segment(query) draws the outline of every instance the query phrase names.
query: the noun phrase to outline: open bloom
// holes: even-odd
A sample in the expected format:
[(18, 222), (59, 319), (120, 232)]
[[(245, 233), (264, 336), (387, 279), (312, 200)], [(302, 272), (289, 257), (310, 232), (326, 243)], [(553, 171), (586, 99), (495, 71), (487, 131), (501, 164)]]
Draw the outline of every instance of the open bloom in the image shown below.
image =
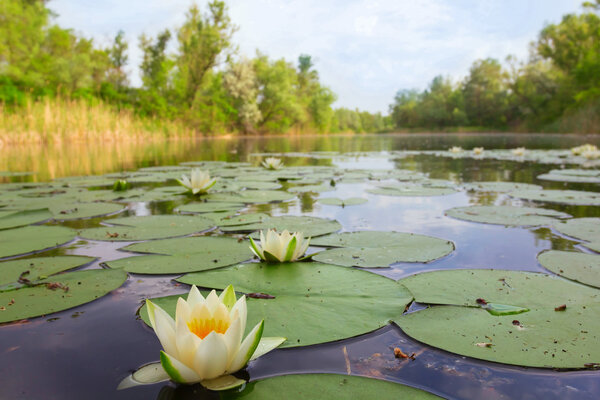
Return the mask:
[(276, 170), (282, 168), (284, 165), (280, 158), (268, 157), (270, 158), (266, 158), (262, 163), (262, 166), (267, 169), (272, 170)]
[(600, 158), (600, 151), (596, 149), (597, 150), (587, 150), (582, 152), (581, 155), (585, 158), (589, 160), (596, 159)]
[(517, 147), (519, 148), (512, 149), (512, 154), (516, 156), (524, 156), (526, 151), (526, 148), (524, 147)]
[(454, 146), (450, 148), (449, 149), (448, 151), (452, 153), (459, 153), (463, 152), (463, 151), (462, 147), (458, 146)]
[(597, 152), (598, 150), (597, 146), (590, 144), (586, 144), (582, 145), (571, 148), (571, 151), (573, 155), (584, 155), (584, 153), (589, 152)]
[[(214, 379), (238, 381), (236, 377), (227, 377), (227, 375), (236, 372), (246, 365), (259, 345), (263, 331), (264, 321), (259, 322), (242, 341), (246, 325), (247, 312), (245, 295), (237, 299), (233, 288), (230, 284), (218, 297), (214, 289), (205, 299), (197, 288), (193, 285), (186, 300), (180, 297), (177, 302), (175, 319), (157, 305), (148, 300), (146, 302), (150, 322), (163, 347), (160, 357), (162, 368), (174, 382), (190, 384), (199, 382), (212, 389)], [(280, 337), (276, 344), (268, 345), (270, 351), (286, 339)], [(263, 348), (260, 354), (265, 354)]]
[(194, 195), (199, 194), (203, 194), (207, 192), (216, 182), (216, 178), (211, 179), (209, 173), (196, 168), (191, 171), (191, 176), (189, 179), (186, 175), (182, 175), (182, 179), (177, 181), (183, 186), (187, 187)]
[(304, 239), (302, 232), (297, 232), (290, 234), (286, 229), (280, 234), (273, 230), (268, 230), (266, 235), (262, 230), (260, 234), (260, 246), (257, 245), (251, 237), (250, 239), (252, 252), (261, 259), (270, 262), (290, 262), (297, 261), (306, 251), (309, 245), (310, 238)]
[(483, 154), (484, 150), (484, 148), (482, 147), (476, 147), (474, 148), (473, 149), (473, 154), (478, 155), (479, 155)]

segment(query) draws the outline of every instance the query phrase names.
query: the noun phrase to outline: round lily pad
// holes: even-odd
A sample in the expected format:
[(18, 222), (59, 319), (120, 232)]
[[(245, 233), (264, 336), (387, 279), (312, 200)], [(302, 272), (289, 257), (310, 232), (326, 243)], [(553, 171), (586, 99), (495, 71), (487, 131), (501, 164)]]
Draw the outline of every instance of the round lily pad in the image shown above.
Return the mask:
[(395, 196), (438, 196), (456, 193), (455, 189), (448, 187), (434, 187), (411, 184), (405, 184), (407, 185), (386, 186), (382, 186), (372, 189), (365, 190), (369, 193), (382, 195)]
[(553, 226), (557, 231), (563, 234), (574, 238), (591, 242), (600, 242), (600, 218), (576, 218), (563, 222), (556, 221)]
[(361, 231), (336, 234), (314, 239), (311, 244), (319, 246), (343, 247), (321, 252), (312, 257), (315, 261), (349, 267), (383, 268), (398, 262), (429, 262), (445, 256), (454, 250), (454, 244), (450, 241), (428, 236), (409, 233), (368, 231)]
[(43, 208), (41, 209), (17, 211), (4, 210), (0, 211), (0, 230), (24, 226), (38, 222), (44, 221), (52, 218), (52, 215), (48, 209)]
[(243, 226), (249, 224), (261, 223), (266, 221), (271, 218), (269, 215), (262, 213), (250, 213), (233, 216), (225, 216), (222, 218), (216, 220), (216, 224), (220, 227), (233, 226)]
[(517, 190), (541, 190), (542, 186), (525, 183), (494, 181), (490, 181), (488, 182), (471, 182), (464, 185), (465, 189), (469, 191), (493, 192), (497, 192), (504, 193)]
[[(242, 231), (247, 232), (261, 230), (275, 229), (280, 232), (286, 230), (290, 232), (302, 232), (305, 237), (314, 237), (334, 232), (341, 229), (341, 225), (337, 221), (317, 217), (299, 216), (280, 216), (278, 217), (272, 217), (262, 222), (235, 226), (229, 226), (223, 227), (220, 229), (227, 232), (232, 231)], [(252, 237), (258, 237), (257, 234)]]
[(285, 375), (248, 383), (241, 392), (228, 391), (220, 393), (222, 399), (232, 400), (236, 399), (255, 400), (279, 400), (284, 397), (288, 400), (324, 399), (348, 400), (375, 398), (379, 400), (399, 400), (415, 400), (438, 399), (440, 398), (425, 391), (396, 383), (370, 378), (346, 375), (326, 374), (303, 374), (299, 375)]
[[(4, 291), (10, 288), (22, 287), (27, 281), (32, 282), (41, 280), (51, 275), (89, 263), (93, 261), (94, 257), (78, 256), (58, 256), (54, 257), (40, 257), (6, 261), (0, 263), (0, 291)], [(19, 282), (20, 277), (22, 281)]]
[(133, 244), (121, 249), (128, 251), (153, 254), (148, 255), (131, 257), (105, 262), (112, 268), (121, 268), (131, 273), (150, 274), (173, 274), (207, 270), (235, 264), (251, 259), (253, 255), (250, 250), (248, 242), (226, 237), (219, 237), (199, 236), (159, 240)]
[(314, 193), (326, 192), (335, 190), (335, 187), (328, 184), (321, 184), (319, 185), (312, 185), (296, 186), (288, 188), (288, 191), (291, 192), (297, 193), (316, 192)]
[(517, 190), (517, 191), (508, 192), (509, 196), (527, 200), (536, 201), (556, 203), (575, 205), (600, 205), (600, 193), (582, 191), (568, 190)]
[(108, 226), (86, 229), (79, 232), (79, 236), (86, 239), (112, 241), (122, 241), (143, 240), (182, 236), (197, 232), (204, 231), (214, 226), (214, 222), (210, 219), (205, 218), (193, 215), (153, 215), (140, 217), (137, 216), (112, 219), (106, 222), (112, 224)]
[(53, 276), (38, 282), (35, 286), (0, 292), (0, 323), (48, 314), (77, 306), (94, 300), (121, 286), (127, 278), (127, 274), (122, 270), (93, 269), (89, 270), (71, 272)]
[(67, 243), (75, 238), (75, 231), (65, 227), (57, 226), (29, 226), (25, 227), (0, 231), (0, 258), (40, 251)]
[(556, 170), (552, 170), (548, 173), (537, 176), (538, 179), (554, 181), (567, 182), (592, 183), (600, 183), (600, 170), (567, 169), (558, 169)]
[[(495, 362), (534, 367), (569, 368), (584, 368), (586, 363), (593, 363), (600, 358), (600, 337), (596, 334), (600, 329), (600, 291), (557, 277), (544, 274), (515, 271), (487, 270), (447, 270), (421, 274), (400, 280), (414, 295), (415, 301), (432, 304), (443, 304), (405, 315), (395, 320), (405, 333), (422, 342), (454, 353)], [(494, 315), (483, 307), (484, 302), (529, 310), (516, 315)]]
[(331, 205), (344, 207), (347, 206), (358, 205), (366, 203), (368, 200), (365, 198), (360, 198), (356, 197), (343, 199), (339, 198), (331, 197), (326, 198), (321, 198), (317, 200), (318, 203), (326, 205)]
[[(181, 282), (208, 288), (222, 289), (231, 284), (240, 292), (250, 294), (248, 300), (248, 327), (253, 326), (261, 320), (265, 320), (264, 336), (287, 337), (284, 347), (301, 346), (337, 340), (362, 334), (386, 325), (390, 319), (398, 318), (413, 297), (403, 286), (392, 280), (372, 273), (359, 270), (317, 263), (292, 263), (281, 265), (250, 263), (233, 267), (189, 274), (177, 280)], [(178, 295), (151, 300), (173, 315)], [(145, 305), (139, 313), (148, 324)]]
[(79, 219), (96, 217), (120, 212), (124, 210), (125, 206), (120, 204), (99, 202), (87, 203), (71, 203), (55, 202), (49, 205), (49, 210), (53, 213), (54, 219), (58, 220)]
[(244, 204), (240, 203), (214, 202), (194, 202), (178, 207), (177, 210), (179, 212), (192, 213), (208, 213), (219, 212), (236, 211), (244, 208)]
[(600, 256), (596, 255), (583, 253), (552, 250), (540, 253), (537, 258), (541, 265), (547, 269), (559, 275), (577, 282), (600, 288)]
[(512, 226), (529, 226), (548, 225), (553, 223), (558, 218), (567, 218), (572, 217), (568, 214), (549, 209), (526, 207), (499, 206), (470, 206), (454, 208), (446, 211), (445, 215), (459, 219), (474, 222)]
[(287, 201), (295, 198), (295, 195), (281, 190), (244, 190), (236, 193), (220, 193), (208, 194), (206, 197), (207, 200), (212, 201), (239, 202), (246, 203), (265, 203)]

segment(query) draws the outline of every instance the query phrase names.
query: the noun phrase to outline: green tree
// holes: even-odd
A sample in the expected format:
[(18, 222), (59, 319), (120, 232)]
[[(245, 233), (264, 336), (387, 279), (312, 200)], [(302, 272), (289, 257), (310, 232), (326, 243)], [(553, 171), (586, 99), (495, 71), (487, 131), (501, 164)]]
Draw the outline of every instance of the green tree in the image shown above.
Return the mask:
[(479, 126), (488, 127), (502, 127), (506, 125), (507, 121), (506, 115), (508, 104), (508, 75), (497, 60), (489, 59), (479, 60), (473, 63), (469, 74), (464, 83), (463, 92), (466, 115), (471, 122)]

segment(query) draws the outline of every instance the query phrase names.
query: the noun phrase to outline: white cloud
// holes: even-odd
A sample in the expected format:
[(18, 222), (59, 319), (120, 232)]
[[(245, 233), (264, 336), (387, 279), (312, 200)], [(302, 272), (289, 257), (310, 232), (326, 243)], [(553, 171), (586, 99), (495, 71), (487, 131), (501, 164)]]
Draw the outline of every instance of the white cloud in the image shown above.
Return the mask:
[[(377, 1), (359, 0), (229, 0), (231, 20), (240, 28), (234, 39), (243, 55), (253, 56), (257, 48), (274, 58), (284, 57), (293, 63), (301, 53), (312, 55), (323, 82), (339, 95), (338, 106), (386, 112), (397, 90), (403, 88), (424, 88), (436, 74), (449, 75), (456, 79), (464, 77), (474, 59), (492, 57), (502, 60), (510, 53), (526, 58), (528, 42), (534, 39), (545, 22), (559, 20), (563, 13), (577, 11), (580, 0), (381, 0)], [(133, 83), (140, 83), (134, 68), (142, 58), (136, 40), (142, 32), (154, 35), (164, 29), (179, 26), (192, 0), (125, 0), (52, 0), (49, 7), (59, 13), (58, 23), (75, 29), (102, 42), (108, 42), (119, 29), (123, 29), (130, 43)]]

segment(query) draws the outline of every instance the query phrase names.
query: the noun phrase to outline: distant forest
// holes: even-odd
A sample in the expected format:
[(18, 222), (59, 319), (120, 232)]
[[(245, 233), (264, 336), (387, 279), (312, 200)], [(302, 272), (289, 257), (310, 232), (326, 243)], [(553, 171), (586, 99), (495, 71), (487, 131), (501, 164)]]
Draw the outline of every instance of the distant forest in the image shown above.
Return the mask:
[[(536, 41), (531, 43), (529, 60), (523, 63), (509, 56), (505, 67), (495, 59), (476, 60), (467, 77), (457, 83), (444, 76), (435, 77), (426, 90), (400, 90), (390, 106), (389, 115), (332, 107), (337, 96), (321, 82), (310, 55), (301, 55), (294, 63), (284, 59), (271, 59), (259, 51), (251, 58), (240, 57), (232, 40), (237, 27), (231, 22), (225, 2), (213, 0), (203, 9), (192, 5), (182, 26), (160, 32), (156, 37), (141, 35), (137, 44), (144, 54), (140, 69), (142, 87), (132, 87), (125, 71), (130, 43), (125, 41), (123, 32), (118, 32), (110, 46), (103, 47), (69, 29), (61, 28), (53, 22), (53, 14), (44, 0), (1, 0), (0, 5), (0, 110), (5, 117), (0, 120), (0, 130), (15, 129), (1, 125), (12, 114), (25, 117), (40, 103), (65, 107), (71, 107), (64, 101), (82, 103), (120, 113), (126, 112), (149, 124), (167, 121), (197, 133), (212, 134), (232, 133), (237, 134), (365, 132), (497, 130), (565, 132), (599, 132), (600, 125), (600, 0), (584, 3), (582, 13), (565, 15), (561, 22), (544, 27)], [(13, 126), (19, 125), (19, 118), (11, 117)]]

